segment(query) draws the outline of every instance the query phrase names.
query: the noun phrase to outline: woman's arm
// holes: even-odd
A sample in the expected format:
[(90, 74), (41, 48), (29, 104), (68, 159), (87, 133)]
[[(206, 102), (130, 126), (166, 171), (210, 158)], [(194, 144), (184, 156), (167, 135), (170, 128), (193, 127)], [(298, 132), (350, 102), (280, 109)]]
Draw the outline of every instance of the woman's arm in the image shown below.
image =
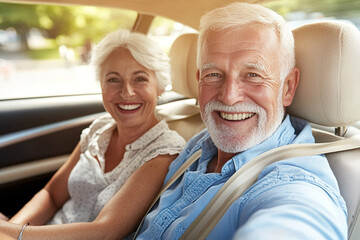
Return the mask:
[(30, 223), (32, 225), (42, 225), (51, 219), (58, 209), (69, 199), (68, 184), (68, 178), (72, 170), (78, 161), (80, 157), (80, 143), (75, 148), (68, 160), (65, 163), (54, 175), (42, 190), (41, 190), (15, 215), (9, 220), (10, 222), (20, 224)]
[(110, 229), (117, 229), (110, 233), (114, 234), (112, 239), (120, 239), (135, 231), (154, 199), (160, 191), (162, 186), (170, 164), (178, 155), (161, 155), (146, 163), (131, 175), (124, 185), (104, 207), (94, 222), (102, 223), (108, 225)]
[[(35, 239), (39, 240), (46, 239), (72, 239), (77, 240), (120, 239), (125, 237), (134, 231), (150, 206), (153, 200), (161, 189), (165, 177), (167, 173), (168, 167), (176, 155), (163, 155), (157, 157), (146, 163), (133, 173), (123, 186), (111, 199), (104, 207), (95, 221), (88, 223), (77, 223), (42, 226), (27, 226), (23, 234), (25, 240)], [(17, 237), (20, 231), (22, 226), (0, 221), (0, 232), (6, 233), (12, 237)]]

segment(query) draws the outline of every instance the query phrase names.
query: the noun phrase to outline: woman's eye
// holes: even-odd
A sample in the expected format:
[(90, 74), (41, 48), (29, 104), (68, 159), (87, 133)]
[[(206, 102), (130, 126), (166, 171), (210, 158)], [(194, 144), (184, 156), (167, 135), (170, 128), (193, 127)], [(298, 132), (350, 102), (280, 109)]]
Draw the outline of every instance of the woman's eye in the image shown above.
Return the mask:
[(107, 82), (119, 82), (119, 79), (115, 78), (111, 78), (107, 79)]
[(147, 78), (142, 77), (138, 77), (134, 80), (137, 82), (141, 82), (148, 81)]

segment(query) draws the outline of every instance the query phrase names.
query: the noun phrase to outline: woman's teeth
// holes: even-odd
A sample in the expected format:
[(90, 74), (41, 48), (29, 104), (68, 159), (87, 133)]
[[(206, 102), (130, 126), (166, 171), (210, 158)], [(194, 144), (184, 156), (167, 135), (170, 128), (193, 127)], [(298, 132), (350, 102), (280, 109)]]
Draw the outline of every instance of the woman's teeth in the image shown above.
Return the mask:
[(244, 120), (251, 117), (255, 115), (255, 113), (228, 113), (220, 112), (220, 114), (223, 119), (233, 121)]
[(134, 110), (140, 107), (142, 105), (140, 104), (132, 104), (124, 105), (120, 104), (118, 105), (121, 110), (129, 110), (127, 111), (131, 110)]

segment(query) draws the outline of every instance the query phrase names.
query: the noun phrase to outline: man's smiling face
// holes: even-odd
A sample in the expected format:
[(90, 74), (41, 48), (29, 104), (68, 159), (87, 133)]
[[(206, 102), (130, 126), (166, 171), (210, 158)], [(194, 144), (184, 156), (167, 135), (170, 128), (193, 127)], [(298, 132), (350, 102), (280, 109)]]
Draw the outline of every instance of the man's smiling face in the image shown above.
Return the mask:
[(250, 26), (244, 26), (237, 30), (208, 31), (201, 50), (202, 54), (201, 64), (198, 71), (199, 89), (199, 101), (203, 119), (216, 146), (222, 151), (235, 153), (243, 151), (261, 142), (270, 136), (280, 124), (284, 115), (284, 107), (282, 99), (282, 82), (280, 78), (280, 44), (277, 34), (273, 29), (258, 24)]

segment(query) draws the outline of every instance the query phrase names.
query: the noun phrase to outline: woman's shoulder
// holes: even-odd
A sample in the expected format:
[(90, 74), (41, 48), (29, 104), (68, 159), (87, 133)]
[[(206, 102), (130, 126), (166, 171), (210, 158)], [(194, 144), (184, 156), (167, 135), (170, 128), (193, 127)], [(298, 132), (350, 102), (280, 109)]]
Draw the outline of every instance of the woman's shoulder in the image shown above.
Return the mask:
[(115, 124), (115, 120), (112, 118), (110, 114), (106, 113), (105, 114), (96, 119), (91, 123), (89, 127), (84, 129), (82, 132), (80, 140), (81, 142), (81, 149), (87, 148), (86, 147), (91, 140), (91, 139), (95, 138), (100, 135), (107, 129), (111, 127)]
[(162, 133), (159, 136), (157, 140), (157, 141), (162, 142), (167, 145), (168, 144), (172, 144), (181, 145), (183, 148), (186, 143), (185, 139), (176, 131), (169, 128), (169, 127), (165, 120), (163, 120), (158, 124), (160, 125), (162, 129)]
[(103, 113), (105, 114), (97, 118), (93, 121), (89, 127), (92, 131), (96, 131), (104, 126), (104, 125), (109, 124), (114, 124), (115, 122), (115, 121), (111, 116), (109, 113)]
[(170, 129), (165, 121), (161, 121), (159, 124), (147, 132), (153, 134), (154, 139), (146, 144), (146, 147), (142, 151), (142, 155), (146, 156), (146, 161), (150, 160), (154, 158), (159, 155), (175, 155), (180, 153), (183, 149), (186, 143), (183, 137), (182, 137), (175, 131)]

